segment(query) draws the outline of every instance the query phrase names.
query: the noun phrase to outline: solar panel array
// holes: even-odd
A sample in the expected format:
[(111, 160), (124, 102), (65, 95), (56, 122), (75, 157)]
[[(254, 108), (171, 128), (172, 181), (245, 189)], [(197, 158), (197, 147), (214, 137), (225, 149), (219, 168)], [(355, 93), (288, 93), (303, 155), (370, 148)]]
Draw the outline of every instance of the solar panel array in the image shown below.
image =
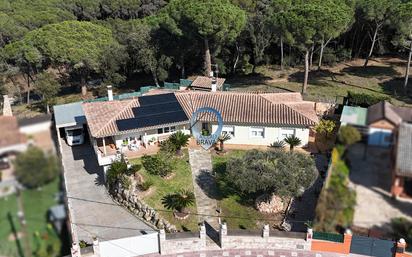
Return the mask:
[(138, 98), (140, 106), (132, 109), (135, 118), (119, 120), (116, 121), (119, 131), (124, 131), (148, 127), (157, 126), (170, 123), (174, 123), (188, 121), (188, 118), (185, 113), (183, 109), (177, 100), (174, 94), (170, 93), (171, 94), (162, 94), (158, 95), (142, 96)]

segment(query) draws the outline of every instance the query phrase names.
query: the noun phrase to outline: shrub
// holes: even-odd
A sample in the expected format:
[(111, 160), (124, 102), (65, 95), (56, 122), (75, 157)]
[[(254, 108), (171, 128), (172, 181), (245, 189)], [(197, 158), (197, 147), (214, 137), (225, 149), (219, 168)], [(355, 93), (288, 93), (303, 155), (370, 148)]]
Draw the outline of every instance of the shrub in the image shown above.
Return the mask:
[(143, 191), (147, 191), (153, 184), (153, 182), (151, 181), (146, 181), (142, 183), (139, 185), (139, 188)]
[(174, 162), (173, 158), (169, 155), (162, 153), (157, 153), (159, 154), (151, 155), (152, 156), (147, 155), (143, 156), (142, 159), (142, 164), (148, 173), (154, 175), (158, 175), (162, 177), (166, 176), (172, 172), (174, 168)]
[(350, 91), (348, 91), (347, 97), (348, 105), (354, 105), (364, 107), (366, 108), (382, 101), (390, 101), (390, 97), (386, 96), (370, 95), (371, 94), (361, 93), (357, 93)]
[(273, 142), (275, 143), (270, 144), (270, 147), (279, 149), (283, 149), (285, 147), (286, 143), (282, 140), (278, 140), (278, 141)]
[(34, 188), (42, 186), (48, 183), (53, 180), (57, 175), (59, 171), (59, 165), (57, 159), (54, 155), (46, 155), (41, 149), (32, 146), (27, 149), (27, 151), (17, 156), (14, 162), (15, 169), (15, 173), (18, 181), (28, 188)]
[(246, 152), (243, 157), (232, 157), (227, 161), (225, 178), (239, 194), (245, 194), (250, 196), (265, 193), (274, 193), (280, 196), (294, 197), (301, 195), (302, 191), (312, 185), (318, 174), (313, 158), (305, 154), (296, 152), (270, 151), (265, 152), (254, 150)]
[(324, 134), (327, 139), (336, 127), (336, 123), (332, 120), (330, 120), (322, 119), (315, 127), (315, 131), (318, 133)]
[(320, 231), (332, 232), (336, 232), (338, 227), (347, 227), (351, 225), (353, 220), (354, 210), (356, 203), (356, 192), (350, 189), (348, 185), (349, 181), (349, 169), (344, 161), (340, 157), (339, 151), (335, 148), (332, 155), (332, 169), (328, 183), (323, 191), (321, 192), (316, 209), (316, 217), (315, 228)]
[(403, 238), (406, 240), (407, 244), (407, 250), (410, 251), (412, 250), (412, 244), (411, 246), (412, 240), (412, 222), (403, 218), (396, 218), (391, 220), (391, 225), (393, 233), (393, 237), (397, 238), (398, 239)]
[(175, 145), (168, 139), (166, 140), (162, 142), (161, 141), (160, 147), (160, 151), (166, 153), (172, 153), (174, 154), (177, 150)]
[(339, 132), (338, 137), (339, 142), (346, 146), (346, 147), (351, 145), (361, 140), (361, 135), (357, 128), (347, 125), (349, 126), (343, 126), (341, 127)]
[(107, 172), (106, 177), (109, 188), (112, 188), (116, 183), (120, 182), (125, 188), (129, 188), (130, 184), (130, 182), (126, 176), (128, 175), (128, 171), (126, 162), (123, 159), (118, 161), (113, 162)]

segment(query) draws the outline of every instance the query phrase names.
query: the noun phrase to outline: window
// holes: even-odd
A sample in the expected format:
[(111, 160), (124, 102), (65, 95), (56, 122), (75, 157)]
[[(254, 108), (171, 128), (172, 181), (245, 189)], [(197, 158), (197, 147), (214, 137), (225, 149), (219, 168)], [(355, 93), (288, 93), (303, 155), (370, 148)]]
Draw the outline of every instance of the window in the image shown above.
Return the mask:
[(176, 131), (176, 127), (174, 126), (169, 127), (159, 128), (157, 131), (158, 134), (162, 134), (171, 132), (175, 132)]
[(232, 126), (223, 126), (222, 131), (223, 136), (225, 134), (229, 134), (233, 137), (235, 136), (234, 129), (234, 127)]
[(295, 129), (291, 128), (282, 128), (280, 132), (281, 136), (281, 140), (283, 140), (288, 137), (296, 135), (295, 134)]
[(262, 127), (253, 127), (251, 128), (250, 129), (250, 136), (253, 137), (259, 137), (263, 138), (264, 136), (264, 128)]

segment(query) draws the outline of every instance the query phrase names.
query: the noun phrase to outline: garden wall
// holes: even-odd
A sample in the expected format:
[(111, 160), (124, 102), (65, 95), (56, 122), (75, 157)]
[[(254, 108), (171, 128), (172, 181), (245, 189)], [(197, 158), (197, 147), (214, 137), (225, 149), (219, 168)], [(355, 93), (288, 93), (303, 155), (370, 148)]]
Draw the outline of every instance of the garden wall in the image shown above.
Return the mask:
[(352, 235), (350, 234), (344, 234), (343, 238), (343, 242), (337, 242), (322, 240), (318, 240), (314, 239), (312, 240), (311, 249), (313, 251), (334, 252), (335, 253), (349, 254), (350, 252), (351, 245), (352, 239)]
[(177, 233), (167, 234), (162, 229), (159, 233), (159, 248), (161, 254), (179, 253), (199, 251), (207, 250), (206, 241), (206, 230), (204, 225), (202, 225), (199, 232), (181, 232)]

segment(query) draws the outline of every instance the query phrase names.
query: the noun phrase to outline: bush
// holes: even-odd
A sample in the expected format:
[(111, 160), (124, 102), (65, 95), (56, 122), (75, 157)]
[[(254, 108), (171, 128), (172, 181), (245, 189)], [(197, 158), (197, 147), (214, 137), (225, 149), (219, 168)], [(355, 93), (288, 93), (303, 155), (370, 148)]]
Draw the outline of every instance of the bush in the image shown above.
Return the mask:
[(107, 172), (106, 179), (107, 177), (107, 182), (109, 186), (109, 188), (112, 188), (116, 183), (120, 182), (125, 188), (129, 188), (130, 184), (130, 182), (127, 176), (129, 172), (128, 171), (126, 162), (122, 159), (123, 160), (113, 162)]
[(317, 133), (324, 134), (326, 138), (329, 138), (330, 134), (332, 133), (336, 126), (336, 124), (333, 120), (329, 120), (323, 119), (315, 126), (315, 130)]
[(279, 196), (295, 197), (301, 195), (305, 189), (312, 185), (316, 178), (318, 173), (313, 159), (308, 155), (296, 152), (270, 151), (265, 152), (254, 150), (246, 152), (243, 157), (232, 157), (227, 161), (226, 170), (227, 175), (226, 179), (238, 193), (252, 196), (265, 193), (273, 193)]
[(58, 173), (60, 168), (56, 157), (52, 155), (47, 155), (40, 149), (36, 147), (30, 146), (26, 152), (21, 154), (17, 156), (14, 162), (15, 169), (15, 173), (18, 181), (28, 188), (36, 188), (44, 185), (54, 180)]
[(347, 125), (349, 126), (343, 126), (341, 127), (339, 132), (338, 137), (339, 142), (346, 146), (346, 147), (351, 145), (361, 140), (361, 135), (357, 128)]
[(386, 96), (370, 95), (371, 94), (361, 93), (357, 93), (350, 91), (348, 91), (347, 97), (348, 105), (354, 105), (364, 107), (366, 108), (382, 101), (390, 101), (390, 97)]
[(151, 181), (146, 181), (142, 183), (139, 185), (139, 188), (143, 191), (147, 191), (153, 184), (153, 182)]
[(147, 155), (143, 156), (142, 159), (142, 164), (148, 173), (154, 175), (158, 175), (162, 177), (166, 176), (172, 172), (174, 168), (174, 158), (169, 155), (162, 153), (157, 153), (159, 154), (151, 155), (152, 156)]
[(161, 141), (160, 147), (160, 151), (166, 153), (175, 153), (177, 150), (176, 146), (168, 139), (169, 140), (166, 140), (162, 142)]
[(329, 180), (324, 190), (321, 192), (316, 209), (316, 217), (315, 228), (320, 231), (333, 232), (337, 232), (338, 227), (347, 227), (351, 225), (353, 220), (354, 210), (356, 203), (356, 192), (352, 190), (348, 187), (349, 179), (349, 169), (344, 161), (340, 157), (339, 151), (335, 148), (332, 154), (332, 169)]
[(398, 239), (403, 238), (406, 240), (407, 244), (407, 250), (410, 251), (412, 250), (412, 222), (403, 218), (396, 218), (391, 220), (391, 225), (393, 233), (393, 237), (397, 238)]

